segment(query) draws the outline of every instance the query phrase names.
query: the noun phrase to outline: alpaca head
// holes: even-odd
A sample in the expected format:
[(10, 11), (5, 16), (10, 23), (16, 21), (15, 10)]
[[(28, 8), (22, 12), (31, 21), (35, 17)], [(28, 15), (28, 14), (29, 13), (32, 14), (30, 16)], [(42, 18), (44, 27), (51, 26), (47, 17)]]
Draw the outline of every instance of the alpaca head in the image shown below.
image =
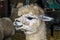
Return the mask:
[(54, 18), (47, 17), (43, 15), (44, 13), (44, 11), (40, 8), (38, 6), (32, 5), (29, 5), (25, 6), (21, 8), (18, 9), (18, 16), (15, 20), (14, 23), (13, 23), (16, 29), (16, 30), (20, 30), (25, 32), (25, 34), (31, 34), (36, 32), (37, 30), (38, 32), (38, 28), (39, 28), (42, 21), (49, 21), (53, 19)]

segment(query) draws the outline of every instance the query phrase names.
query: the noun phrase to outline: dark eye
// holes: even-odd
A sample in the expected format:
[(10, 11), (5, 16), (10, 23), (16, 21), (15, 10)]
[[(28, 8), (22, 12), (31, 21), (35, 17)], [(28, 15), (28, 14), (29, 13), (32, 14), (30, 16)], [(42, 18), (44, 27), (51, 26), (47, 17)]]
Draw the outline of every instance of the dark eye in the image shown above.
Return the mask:
[(32, 20), (34, 18), (32, 17), (26, 17), (30, 20)]

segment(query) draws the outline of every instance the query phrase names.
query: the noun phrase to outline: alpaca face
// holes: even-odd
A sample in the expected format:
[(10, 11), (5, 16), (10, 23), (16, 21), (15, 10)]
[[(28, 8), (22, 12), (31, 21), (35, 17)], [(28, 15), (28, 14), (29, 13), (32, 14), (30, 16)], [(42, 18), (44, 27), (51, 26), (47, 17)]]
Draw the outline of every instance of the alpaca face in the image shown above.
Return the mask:
[(15, 19), (14, 26), (15, 24), (16, 28), (15, 26), (16, 30), (21, 30), (28, 34), (30, 34), (37, 31), (37, 29), (40, 25), (41, 21), (35, 14), (34, 16), (32, 12), (30, 12), (30, 13), (22, 15), (21, 17)]
[(44, 21), (44, 18), (46, 22), (46, 18), (48, 20), (52, 20), (52, 18), (41, 15), (45, 12), (37, 6), (28, 6), (30, 5), (23, 7), (18, 10), (18, 15), (19, 17), (15, 19), (14, 23), (13, 23), (15, 27), (16, 30), (20, 30), (25, 32), (25, 34), (30, 34), (34, 33), (38, 31), (38, 27), (39, 29), (40, 27), (42, 20)]

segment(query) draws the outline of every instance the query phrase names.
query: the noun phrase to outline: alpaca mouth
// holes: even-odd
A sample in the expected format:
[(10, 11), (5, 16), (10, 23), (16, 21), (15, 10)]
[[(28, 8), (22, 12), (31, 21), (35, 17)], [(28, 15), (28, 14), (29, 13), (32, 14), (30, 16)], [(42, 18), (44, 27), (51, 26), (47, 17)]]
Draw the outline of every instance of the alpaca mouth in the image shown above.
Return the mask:
[(31, 30), (21, 29), (22, 31), (27, 32), (33, 32), (33, 30)]
[(24, 32), (28, 31), (30, 31), (19, 26), (16, 26), (15, 29), (17, 30), (26, 31)]

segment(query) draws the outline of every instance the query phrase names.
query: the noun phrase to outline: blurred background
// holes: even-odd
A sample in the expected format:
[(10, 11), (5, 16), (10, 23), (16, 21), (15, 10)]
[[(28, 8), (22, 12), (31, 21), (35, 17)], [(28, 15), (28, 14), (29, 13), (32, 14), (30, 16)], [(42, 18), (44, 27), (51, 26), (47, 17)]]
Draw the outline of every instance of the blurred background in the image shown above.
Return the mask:
[[(34, 5), (34, 3), (38, 5), (39, 6), (44, 9), (46, 15), (54, 18), (54, 20), (50, 22), (45, 22), (47, 27), (47, 34), (48, 40), (60, 40), (60, 0), (0, 0), (0, 18), (3, 17), (10, 17), (11, 15), (12, 8), (16, 8), (16, 6), (18, 3), (22, 3), (23, 5), (27, 5), (33, 3)], [(14, 35), (12, 39), (15, 40), (25, 40), (25, 34), (24, 33), (20, 31), (21, 32), (17, 31), (16, 30), (16, 35)]]

